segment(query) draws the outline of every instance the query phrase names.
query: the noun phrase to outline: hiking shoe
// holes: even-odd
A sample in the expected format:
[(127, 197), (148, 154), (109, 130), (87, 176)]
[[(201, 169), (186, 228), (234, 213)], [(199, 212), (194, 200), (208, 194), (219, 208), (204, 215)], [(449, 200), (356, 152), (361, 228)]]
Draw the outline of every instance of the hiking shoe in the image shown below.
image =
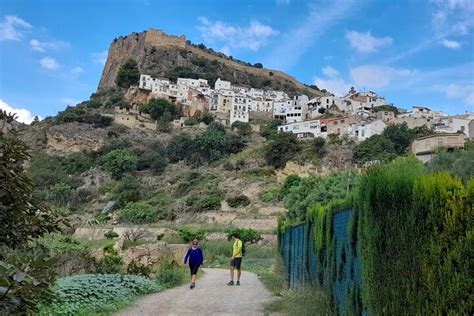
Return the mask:
[(240, 286), (240, 281), (237, 281), (236, 284), (238, 286)]
[(226, 285), (233, 286), (234, 285), (234, 281), (233, 280), (231, 281)]
[(195, 287), (195, 283), (191, 283), (190, 288), (191, 289), (193, 289)]

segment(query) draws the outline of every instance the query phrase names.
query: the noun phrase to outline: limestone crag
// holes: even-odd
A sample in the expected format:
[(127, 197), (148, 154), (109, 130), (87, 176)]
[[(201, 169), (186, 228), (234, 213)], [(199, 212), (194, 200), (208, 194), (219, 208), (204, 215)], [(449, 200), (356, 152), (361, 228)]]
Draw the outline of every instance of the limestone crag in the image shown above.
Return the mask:
[(134, 33), (114, 40), (110, 46), (106, 63), (97, 90), (102, 91), (116, 88), (115, 80), (121, 65), (131, 58), (136, 59), (141, 73), (150, 75), (156, 78), (168, 78), (175, 81), (178, 76), (194, 76), (209, 80), (211, 84), (218, 78), (230, 81), (234, 84), (257, 88), (262, 88), (286, 91), (290, 95), (305, 94), (311, 97), (323, 94), (319, 91), (308, 87), (299, 82), (294, 78), (280, 71), (253, 67), (231, 59), (222, 54), (216, 53), (207, 49), (202, 49), (187, 42), (185, 37), (168, 35), (159, 30), (151, 29), (141, 33)]

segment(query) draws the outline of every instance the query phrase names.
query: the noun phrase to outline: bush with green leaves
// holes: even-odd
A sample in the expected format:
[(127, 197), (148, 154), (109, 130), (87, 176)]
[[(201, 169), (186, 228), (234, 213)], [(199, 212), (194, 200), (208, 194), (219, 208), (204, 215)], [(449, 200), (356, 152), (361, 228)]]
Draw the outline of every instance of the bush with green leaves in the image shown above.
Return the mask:
[(203, 230), (197, 229), (199, 230), (194, 230), (186, 228), (183, 228), (178, 230), (178, 235), (186, 242), (190, 242), (194, 240), (194, 239), (199, 240), (203, 240), (205, 235), (205, 233)]
[(272, 120), (272, 121), (266, 124), (261, 127), (260, 135), (268, 140), (269, 140), (273, 139), (277, 134), (278, 136), (278, 126), (283, 125), (283, 121), (279, 120)]
[(120, 179), (127, 173), (137, 169), (138, 162), (138, 157), (133, 153), (128, 150), (124, 149), (116, 149), (111, 151), (101, 158), (100, 161), (103, 169), (111, 173), (112, 177), (115, 179)]
[(150, 205), (144, 202), (132, 202), (127, 204), (125, 208), (121, 211), (119, 219), (124, 222), (128, 222), (137, 224), (150, 223), (156, 222), (158, 215), (158, 211)]
[(56, 117), (56, 121), (59, 123), (68, 123), (75, 122), (79, 123), (90, 124), (94, 126), (92, 127), (99, 128), (103, 128), (112, 125), (113, 117), (107, 116), (102, 115), (98, 113), (94, 113), (82, 106), (78, 106), (74, 107), (68, 107), (63, 111), (59, 113)]
[(213, 115), (209, 113), (206, 113), (202, 115), (201, 120), (201, 121), (207, 125), (208, 125), (214, 121), (214, 117)]
[(186, 200), (186, 204), (191, 207), (195, 211), (200, 212), (219, 209), (221, 204), (221, 202), (224, 198), (224, 193), (216, 187), (211, 187), (208, 191), (190, 195)]
[(238, 135), (242, 136), (246, 136), (244, 137), (251, 135), (252, 131), (252, 129), (249, 123), (242, 122), (238, 121), (237, 121), (232, 124), (232, 128), (236, 130), (237, 130)]
[(177, 109), (175, 105), (166, 99), (162, 98), (157, 99), (153, 99), (146, 104), (141, 106), (140, 110), (145, 113), (149, 114), (153, 120), (157, 120), (158, 121), (162, 119), (167, 122), (171, 121), (177, 114)]
[(304, 220), (309, 208), (317, 204), (325, 204), (332, 200), (345, 198), (347, 194), (351, 192), (356, 187), (358, 179), (358, 175), (352, 172), (340, 172), (325, 177), (315, 176), (303, 177), (291, 176), (286, 179), (281, 189), (280, 196), (289, 212), (284, 215), (288, 219), (297, 222)]
[(260, 233), (253, 229), (237, 228), (233, 228), (235, 229), (230, 230), (227, 235), (228, 240), (231, 240), (233, 234), (237, 234), (240, 240), (241, 240), (245, 243), (255, 243), (262, 239)]
[(73, 153), (62, 158), (63, 162), (62, 163), (64, 170), (67, 174), (74, 174), (72, 175), (80, 174), (88, 170), (94, 166), (94, 163), (90, 156), (84, 153)]
[(116, 80), (115, 81), (118, 86), (126, 89), (127, 88), (132, 85), (138, 85), (140, 77), (140, 74), (137, 62), (134, 59), (130, 58), (121, 66), (117, 74)]
[(104, 237), (108, 239), (113, 239), (119, 237), (119, 234), (112, 229), (104, 233)]
[(443, 150), (438, 151), (433, 157), (431, 161), (427, 165), (428, 170), (433, 172), (438, 171), (447, 171), (451, 174), (460, 178), (466, 183), (469, 179), (474, 177), (474, 146), (467, 143), (464, 150), (457, 150), (450, 152)]
[(233, 197), (226, 200), (229, 206), (233, 208), (239, 207), (242, 206), (244, 207), (249, 205), (251, 202), (249, 198), (247, 196), (243, 195), (239, 195), (234, 197)]
[(266, 160), (267, 164), (276, 168), (281, 168), (285, 166), (287, 161), (294, 157), (296, 153), (297, 153), (301, 150), (301, 146), (296, 138), (295, 134), (282, 132), (277, 134), (273, 136), (266, 146), (264, 155)]
[(197, 125), (201, 122), (199, 118), (193, 117), (189, 117), (191, 118), (187, 118), (184, 123), (185, 126), (193, 126)]
[(453, 177), (446, 173), (427, 174), (422, 165), (413, 157), (396, 160), (390, 164), (371, 169), (362, 177), (356, 200), (356, 206), (359, 213), (358, 233), (364, 277), (363, 297), (365, 305), (375, 314), (385, 313), (390, 314), (469, 314), (474, 308), (471, 291), (472, 287), (472, 266), (474, 231), (472, 197), (459, 179)]
[(79, 313), (94, 314), (106, 311), (114, 311), (116, 305), (124, 301), (129, 301), (140, 295), (156, 292), (162, 289), (159, 283), (140, 276), (132, 275), (110, 274), (86, 274), (70, 276), (58, 279), (53, 289), (55, 294), (55, 298), (51, 304), (41, 307), (41, 311), (43, 315), (73, 315)]
[(166, 149), (161, 142), (155, 142), (150, 144), (144, 152), (139, 155), (137, 166), (137, 170), (151, 170), (155, 174), (161, 174), (165, 169), (168, 164), (168, 161)]
[(46, 201), (52, 205), (59, 206), (65, 206), (69, 204), (72, 200), (74, 191), (72, 189), (68, 184), (64, 183), (58, 183), (51, 186), (44, 192), (45, 196), (44, 197)]
[(76, 176), (69, 176), (66, 165), (67, 161), (58, 156), (52, 156), (45, 154), (36, 154), (31, 158), (29, 167), (27, 171), (27, 175), (33, 182), (33, 183), (38, 190), (46, 189), (58, 183), (65, 183), (74, 189), (78, 187), (82, 184), (82, 179)]
[[(18, 133), (14, 130), (4, 132), (2, 124), (0, 131), (0, 189), (0, 222), (2, 226), (0, 237), (0, 289), (1, 293), (0, 306), (0, 314), (32, 313), (36, 311), (38, 303), (51, 297), (50, 285), (55, 277), (54, 267), (57, 259), (52, 258), (43, 251), (37, 248), (33, 248), (31, 244), (35, 239), (48, 233), (60, 231), (60, 227), (64, 222), (61, 217), (50, 210), (34, 196), (34, 189), (32, 181), (27, 177), (24, 171), (24, 163), (28, 158), (28, 148), (25, 143), (19, 140)], [(15, 117), (0, 109), (0, 124), (12, 123)]]
[(127, 273), (133, 275), (138, 275), (146, 277), (148, 277), (152, 274), (152, 270), (151, 267), (138, 263), (137, 260), (133, 260), (128, 264), (127, 269)]
[(166, 288), (170, 288), (181, 285), (185, 281), (186, 273), (184, 269), (180, 268), (178, 264), (173, 260), (165, 259), (161, 264), (159, 271), (157, 273), (157, 280), (161, 286)]
[(167, 151), (169, 160), (173, 163), (178, 162), (184, 160), (195, 152), (195, 143), (191, 135), (186, 133), (179, 133), (171, 138), (167, 146)]
[(322, 137), (317, 137), (313, 139), (311, 144), (312, 146), (312, 148), (315, 154), (320, 158), (323, 156), (326, 151), (325, 144), (326, 144), (326, 140)]
[(143, 192), (143, 186), (139, 178), (129, 175), (125, 175), (121, 180), (115, 187), (113, 190), (113, 198), (116, 202), (113, 208), (122, 208), (126, 206), (130, 202), (136, 202), (140, 200), (143, 195), (142, 190)]

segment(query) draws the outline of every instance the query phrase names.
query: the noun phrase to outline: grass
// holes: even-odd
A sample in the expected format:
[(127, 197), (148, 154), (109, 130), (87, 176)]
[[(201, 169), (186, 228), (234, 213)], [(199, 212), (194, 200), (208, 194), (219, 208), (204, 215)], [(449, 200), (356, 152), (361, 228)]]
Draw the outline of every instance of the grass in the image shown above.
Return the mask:
[(331, 309), (328, 298), (319, 290), (312, 288), (308, 288), (297, 291), (286, 291), (281, 294), (282, 298), (269, 303), (265, 308), (268, 313), (280, 313), (288, 315), (294, 315), (303, 316), (330, 315), (334, 314)]

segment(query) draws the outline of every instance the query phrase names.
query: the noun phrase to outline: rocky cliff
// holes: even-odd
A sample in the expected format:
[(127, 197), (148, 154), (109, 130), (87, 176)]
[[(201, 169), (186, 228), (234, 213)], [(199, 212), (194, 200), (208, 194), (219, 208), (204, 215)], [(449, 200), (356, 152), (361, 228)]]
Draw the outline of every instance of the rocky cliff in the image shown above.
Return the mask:
[(299, 82), (292, 77), (280, 71), (251, 67), (244, 63), (230, 59), (224, 55), (205, 48), (200, 48), (192, 44), (183, 36), (179, 37), (168, 35), (159, 30), (151, 29), (142, 33), (133, 33), (127, 36), (114, 39), (110, 46), (106, 63), (97, 90), (102, 91), (117, 87), (115, 81), (119, 68), (127, 59), (132, 58), (136, 60), (142, 73), (156, 77), (169, 78), (174, 81), (179, 77), (203, 78), (208, 79), (211, 85), (219, 78), (230, 81), (235, 84), (259, 88), (282, 90), (291, 95), (306, 94), (311, 97), (323, 94), (319, 91), (311, 88)]

